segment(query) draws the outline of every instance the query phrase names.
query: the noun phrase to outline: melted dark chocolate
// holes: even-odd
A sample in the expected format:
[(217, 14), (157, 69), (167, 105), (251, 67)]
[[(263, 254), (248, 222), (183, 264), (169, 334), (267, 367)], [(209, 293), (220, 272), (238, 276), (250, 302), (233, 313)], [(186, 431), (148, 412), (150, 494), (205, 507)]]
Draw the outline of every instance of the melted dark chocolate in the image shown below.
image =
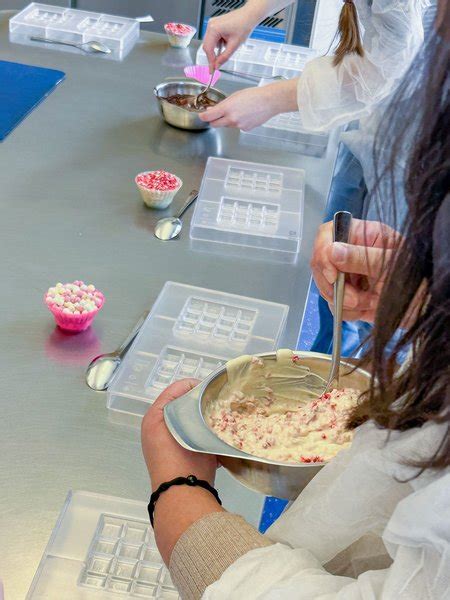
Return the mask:
[(166, 101), (170, 103), (184, 108), (192, 112), (203, 112), (208, 107), (216, 105), (218, 101), (212, 99), (203, 94), (198, 101), (198, 107), (194, 106), (195, 95), (187, 94), (175, 94), (165, 98)]

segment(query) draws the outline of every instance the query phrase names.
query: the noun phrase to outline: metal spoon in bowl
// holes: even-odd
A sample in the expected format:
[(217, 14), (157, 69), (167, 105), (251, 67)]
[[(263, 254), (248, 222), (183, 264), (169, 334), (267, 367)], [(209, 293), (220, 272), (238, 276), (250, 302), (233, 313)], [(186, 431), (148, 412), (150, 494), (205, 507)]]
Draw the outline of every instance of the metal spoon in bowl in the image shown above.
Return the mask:
[[(296, 384), (299, 392), (317, 397), (319, 397), (328, 392), (333, 388), (333, 383), (339, 384), (339, 375), (341, 359), (342, 329), (342, 322), (343, 302), (345, 283), (345, 273), (339, 272), (334, 288), (333, 342), (332, 359), (328, 379), (326, 380), (319, 375), (315, 373), (308, 367), (304, 367), (303, 373), (300, 377)], [(345, 211), (339, 211), (335, 213), (333, 221), (333, 242), (348, 243), (352, 219), (352, 213)], [(302, 366), (300, 361), (298, 366)]]
[[(334, 380), (339, 384), (339, 376), (341, 356), (342, 332), (342, 323), (343, 303), (345, 283), (345, 273), (339, 271), (337, 278), (334, 284), (334, 305), (333, 328), (333, 342), (332, 361), (328, 378), (325, 389), (323, 393), (327, 393), (332, 387)], [(335, 213), (333, 221), (333, 242), (348, 243), (349, 239), (352, 220), (352, 214), (347, 211), (340, 211)]]
[(66, 42), (43, 37), (35, 36), (28, 38), (33, 41), (42, 42), (52, 44), (63, 45), (77, 48), (87, 53), (96, 53), (109, 54), (111, 53), (111, 49), (99, 41), (93, 40), (83, 43), (79, 44), (71, 42)]
[(154, 234), (159, 240), (167, 241), (176, 237), (180, 234), (182, 227), (181, 217), (193, 203), (194, 203), (198, 196), (198, 190), (192, 190), (182, 208), (177, 215), (160, 219), (156, 224)]
[[(216, 69), (210, 66), (211, 72), (211, 76), (208, 84), (205, 89), (196, 96), (194, 100), (194, 108), (198, 108), (199, 104), (199, 98), (207, 98), (207, 93), (211, 87), (215, 75)], [(224, 46), (222, 42), (219, 42), (219, 44), (214, 53), (215, 53), (216, 58), (223, 52)]]
[(124, 357), (140, 330), (150, 311), (145, 311), (131, 333), (118, 349), (113, 352), (100, 355), (93, 359), (89, 365), (86, 372), (86, 382), (89, 387), (96, 391), (105, 391), (109, 386)]
[(197, 95), (194, 99), (193, 105), (196, 110), (199, 106), (200, 99), (205, 98), (207, 98), (207, 94), (209, 90), (210, 89), (215, 75), (215, 71), (213, 69), (209, 82), (204, 90)]

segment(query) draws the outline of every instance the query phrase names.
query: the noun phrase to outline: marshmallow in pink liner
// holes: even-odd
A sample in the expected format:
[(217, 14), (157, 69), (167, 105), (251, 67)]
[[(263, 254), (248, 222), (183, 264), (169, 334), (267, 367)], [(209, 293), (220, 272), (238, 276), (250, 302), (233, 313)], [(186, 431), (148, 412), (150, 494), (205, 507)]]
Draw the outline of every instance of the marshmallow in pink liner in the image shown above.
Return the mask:
[(168, 36), (169, 42), (172, 47), (179, 48), (184, 48), (188, 47), (192, 39), (196, 32), (196, 28), (190, 25), (179, 23), (173, 22), (165, 24), (164, 28)]
[(48, 308), (52, 313), (55, 319), (56, 324), (63, 330), (74, 332), (80, 332), (86, 330), (92, 323), (95, 317), (104, 304), (104, 295), (91, 284), (89, 286), (79, 279), (71, 283), (57, 283), (54, 287), (50, 287), (45, 295), (44, 300)]
[(154, 171), (149, 171), (140, 173), (136, 176), (135, 181), (141, 195), (143, 201), (149, 208), (163, 209), (167, 208), (171, 203), (175, 195), (182, 188), (182, 180), (175, 175), (163, 170), (158, 170)]

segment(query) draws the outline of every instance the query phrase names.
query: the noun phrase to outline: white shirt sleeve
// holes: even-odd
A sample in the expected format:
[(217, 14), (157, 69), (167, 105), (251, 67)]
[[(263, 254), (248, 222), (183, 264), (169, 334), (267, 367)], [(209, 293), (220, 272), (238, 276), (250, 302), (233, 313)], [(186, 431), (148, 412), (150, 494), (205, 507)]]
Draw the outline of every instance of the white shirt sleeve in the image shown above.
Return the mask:
[(402, 77), (412, 61), (423, 40), (422, 12), (429, 3), (425, 0), (373, 0), (371, 7), (368, 0), (354, 0), (361, 25), (363, 44), (365, 52), (364, 58), (353, 54), (346, 55), (340, 65), (333, 67), (333, 56), (320, 57), (308, 62), (299, 80), (298, 89), (298, 102), (304, 125), (307, 129), (324, 130), (370, 114), (373, 107), (392, 92), (395, 85)]
[[(429, 600), (450, 598), (450, 469), (435, 473), (426, 473), (408, 483), (398, 482), (412, 477), (417, 471), (403, 464), (407, 457), (416, 456), (419, 448), (426, 457), (435, 450), (446, 433), (445, 427), (432, 425), (405, 432), (393, 432), (387, 444), (386, 433), (368, 424), (360, 428), (350, 449), (341, 453), (322, 470), (267, 533), (277, 544), (248, 552), (227, 569), (219, 580), (207, 588), (203, 600), (339, 600)], [(377, 534), (392, 562), (388, 567), (375, 559), (380, 548), (366, 548), (362, 557), (355, 552), (355, 564), (364, 565), (351, 576), (342, 576), (332, 573), (349, 571), (336, 568), (338, 556), (367, 534)]]

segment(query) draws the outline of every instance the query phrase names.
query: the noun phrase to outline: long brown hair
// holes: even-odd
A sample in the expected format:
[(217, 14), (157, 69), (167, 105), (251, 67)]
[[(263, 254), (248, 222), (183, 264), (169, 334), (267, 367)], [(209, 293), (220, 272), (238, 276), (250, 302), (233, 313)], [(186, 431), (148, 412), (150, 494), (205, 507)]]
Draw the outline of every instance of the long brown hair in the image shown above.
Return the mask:
[[(435, 454), (412, 463), (421, 468), (442, 468), (450, 465), (450, 134), (450, 41), (440, 28), (440, 35), (435, 33), (417, 56), (391, 102), (377, 133), (373, 150), (376, 172), (376, 184), (372, 198), (379, 205), (380, 220), (386, 220), (386, 198), (398, 199), (398, 156), (407, 156), (403, 190), (408, 208), (408, 214), (402, 228), (403, 242), (391, 264), (387, 266), (387, 279), (381, 296), (367, 355), (361, 364), (371, 363), (373, 375), (370, 388), (351, 417), (349, 426), (354, 427), (371, 418), (380, 426), (392, 430), (406, 430), (431, 421), (447, 426), (447, 432)], [(404, 318), (414, 303), (417, 315), (412, 325), (403, 331), (389, 356), (385, 349), (404, 323)], [(397, 369), (401, 352), (411, 347), (411, 359), (402, 370)], [(384, 199), (383, 205), (376, 198)]]
[(353, 0), (344, 0), (339, 19), (337, 36), (340, 38), (338, 44), (335, 50), (335, 54), (333, 64), (335, 66), (339, 65), (347, 54), (355, 53), (360, 56), (364, 56), (364, 51), (361, 39), (357, 11), (355, 6)]

